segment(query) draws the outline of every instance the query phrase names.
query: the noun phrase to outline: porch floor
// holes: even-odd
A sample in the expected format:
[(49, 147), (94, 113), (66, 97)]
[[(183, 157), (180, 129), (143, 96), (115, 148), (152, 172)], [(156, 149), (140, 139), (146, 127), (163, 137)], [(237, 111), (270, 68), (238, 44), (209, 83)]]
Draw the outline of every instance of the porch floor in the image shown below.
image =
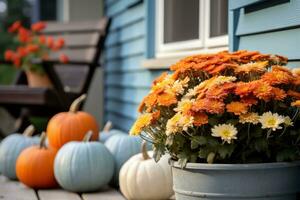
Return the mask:
[(79, 194), (66, 191), (61, 189), (43, 190), (34, 190), (27, 187), (21, 183), (17, 181), (11, 181), (4, 177), (0, 175), (0, 199), (3, 200), (126, 200), (117, 190), (111, 188), (107, 188), (101, 191), (93, 193), (85, 193)]

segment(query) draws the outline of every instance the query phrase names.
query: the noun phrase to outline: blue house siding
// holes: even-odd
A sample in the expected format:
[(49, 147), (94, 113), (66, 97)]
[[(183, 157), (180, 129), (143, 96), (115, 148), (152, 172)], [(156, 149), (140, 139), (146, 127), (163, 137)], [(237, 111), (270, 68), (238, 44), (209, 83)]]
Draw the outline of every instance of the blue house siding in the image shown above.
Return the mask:
[(146, 1), (134, 0), (121, 1), (115, 0), (105, 0), (105, 9), (106, 15), (110, 17), (112, 21), (109, 31), (105, 46), (104, 66), (105, 76), (104, 85), (105, 83), (105, 120), (112, 120), (114, 127), (125, 131), (129, 130), (135, 119), (138, 115), (137, 108), (141, 100), (148, 92), (153, 79), (161, 72), (157, 71), (150, 71), (145, 69), (141, 66), (141, 62), (146, 58), (146, 51), (147, 47), (146, 42)]
[(230, 45), (230, 49), (233, 50), (243, 49), (254, 50), (258, 50), (264, 53), (270, 53), (283, 55), (289, 57), (289, 66), (300, 66), (300, 55), (299, 51), (300, 43), (299, 37), (300, 33), (300, 0), (294, 0), (287, 1), (283, 0), (276, 0), (270, 1), (268, 6), (265, 1), (257, 0), (242, 1), (230, 0), (229, 7), (230, 17), (229, 15)]

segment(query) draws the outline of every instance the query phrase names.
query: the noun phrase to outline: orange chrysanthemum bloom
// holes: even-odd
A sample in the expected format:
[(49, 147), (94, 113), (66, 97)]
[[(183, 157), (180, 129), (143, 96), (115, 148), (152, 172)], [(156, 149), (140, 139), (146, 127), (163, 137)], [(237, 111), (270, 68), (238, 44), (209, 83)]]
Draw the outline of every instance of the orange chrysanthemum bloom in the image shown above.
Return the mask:
[(157, 96), (157, 101), (159, 105), (165, 106), (169, 106), (173, 104), (176, 104), (177, 103), (177, 99), (175, 94), (170, 92), (164, 92), (158, 95)]
[(34, 44), (30, 44), (26, 46), (26, 51), (30, 53), (34, 53), (38, 51), (39, 50), (39, 46)]
[(300, 100), (298, 100), (293, 102), (292, 101), (291, 106), (300, 107)]
[(287, 93), (287, 95), (295, 98), (300, 100), (300, 92), (299, 92), (292, 90), (288, 90)]
[(272, 90), (273, 95), (275, 100), (279, 100), (280, 101), (285, 99), (287, 95), (285, 91), (279, 88), (273, 87)]
[(235, 87), (235, 84), (233, 83), (226, 83), (222, 85), (215, 85), (208, 89), (205, 94), (206, 94), (206, 98), (213, 99), (225, 99), (232, 91)]
[(293, 75), (292, 71), (288, 68), (284, 66), (277, 65), (273, 65), (272, 67), (272, 71), (276, 71), (274, 72), (278, 71), (282, 71), (288, 73), (289, 75)]
[(227, 112), (234, 113), (235, 115), (239, 115), (247, 113), (248, 109), (248, 105), (246, 103), (238, 102), (232, 102), (226, 105)]
[(223, 113), (225, 108), (225, 104), (221, 101), (213, 99), (197, 99), (193, 105), (192, 110), (196, 112), (202, 111), (201, 112), (205, 111), (212, 114), (219, 114)]
[(250, 108), (252, 105), (256, 105), (258, 102), (258, 101), (255, 97), (251, 96), (246, 96), (248, 97), (241, 98), (241, 102), (247, 104)]
[(272, 87), (267, 83), (263, 81), (255, 81), (255, 89), (253, 91), (254, 96), (255, 96), (259, 99), (261, 99), (265, 101), (269, 101), (271, 99), (272, 95)]
[(155, 79), (152, 84), (155, 85), (158, 83), (163, 81), (164, 79), (168, 74), (167, 72), (163, 72), (160, 76)]
[(293, 76), (288, 73), (284, 71), (280, 71), (278, 70), (276, 71), (268, 72), (264, 74), (261, 78), (262, 80), (271, 85), (286, 84), (288, 84), (294, 80)]
[(200, 126), (204, 125), (208, 123), (208, 117), (205, 113), (197, 112), (193, 114), (194, 119), (193, 124), (196, 126)]
[(243, 97), (251, 95), (253, 91), (255, 88), (256, 84), (253, 82), (240, 82), (236, 84), (235, 91), (234, 91), (236, 95), (241, 96), (239, 97)]

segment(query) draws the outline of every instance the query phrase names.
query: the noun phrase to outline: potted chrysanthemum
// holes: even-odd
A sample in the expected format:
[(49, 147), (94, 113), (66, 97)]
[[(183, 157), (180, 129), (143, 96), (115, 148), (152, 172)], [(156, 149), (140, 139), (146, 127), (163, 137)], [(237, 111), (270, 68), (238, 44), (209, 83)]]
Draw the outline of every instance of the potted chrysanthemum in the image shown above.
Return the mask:
[(154, 81), (150, 92), (143, 100), (139, 108), (141, 114), (131, 129), (131, 135), (139, 135), (146, 140), (152, 142), (156, 161), (166, 152), (171, 155), (171, 161), (176, 199), (292, 199), (296, 199), (296, 194), (300, 189), (300, 165), (298, 161), (300, 157), (300, 141), (299, 118), (300, 94), (300, 70), (291, 70), (286, 67), (287, 59), (281, 56), (260, 54), (259, 52), (238, 51), (233, 53), (223, 52), (215, 54), (190, 56), (170, 67), (171, 73), (164, 73)]

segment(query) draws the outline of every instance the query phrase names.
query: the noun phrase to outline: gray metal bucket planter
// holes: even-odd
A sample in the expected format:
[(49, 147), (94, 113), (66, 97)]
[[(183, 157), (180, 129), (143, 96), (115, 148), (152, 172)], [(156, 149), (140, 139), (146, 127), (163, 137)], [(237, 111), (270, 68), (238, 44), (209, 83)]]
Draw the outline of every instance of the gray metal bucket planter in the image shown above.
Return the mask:
[(300, 191), (300, 162), (286, 163), (273, 163), (251, 164), (214, 164), (188, 163), (184, 169), (181, 169), (177, 162), (171, 162), (172, 166), (174, 190), (175, 192), (176, 200), (197, 200), (201, 199), (208, 200), (240, 200), (244, 199), (251, 200), (297, 200), (296, 193)]

